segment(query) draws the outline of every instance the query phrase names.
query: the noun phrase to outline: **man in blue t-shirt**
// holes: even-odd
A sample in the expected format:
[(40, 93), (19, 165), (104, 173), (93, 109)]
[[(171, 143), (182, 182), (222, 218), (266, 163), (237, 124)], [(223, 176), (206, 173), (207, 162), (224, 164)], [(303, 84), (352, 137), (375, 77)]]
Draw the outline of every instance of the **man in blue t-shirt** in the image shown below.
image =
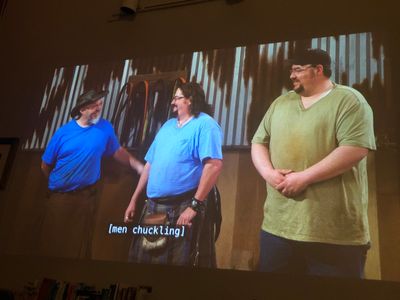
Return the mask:
[[(125, 222), (132, 222), (137, 202), (147, 183), (147, 193), (148, 199), (145, 215), (149, 216), (154, 215), (166, 214), (167, 222), (172, 225), (183, 226), (190, 229), (191, 225), (197, 223), (206, 199), (210, 191), (215, 184), (222, 168), (222, 134), (220, 126), (210, 115), (211, 111), (210, 106), (206, 103), (204, 91), (201, 86), (195, 83), (185, 83), (177, 89), (171, 104), (176, 117), (169, 120), (165, 123), (156, 136), (145, 157), (146, 163), (138, 184), (124, 217)], [(145, 242), (146, 237), (140, 237), (135, 243), (130, 252), (130, 260), (135, 262), (189, 265), (193, 246), (193, 232), (188, 229), (188, 234), (182, 238), (170, 238), (165, 247), (156, 247), (156, 243)], [(158, 246), (164, 243), (158, 242)]]
[(76, 106), (71, 111), (72, 120), (57, 130), (48, 145), (42, 157), (41, 169), (48, 179), (49, 196), (46, 203), (46, 210), (42, 228), (42, 233), (39, 254), (53, 256), (91, 258), (91, 244), (96, 204), (96, 184), (100, 178), (101, 161), (104, 156), (111, 156), (119, 162), (128, 166), (140, 174), (143, 169), (142, 163), (136, 159), (120, 146), (111, 124), (100, 117), (104, 99), (108, 92), (90, 90), (78, 97)]

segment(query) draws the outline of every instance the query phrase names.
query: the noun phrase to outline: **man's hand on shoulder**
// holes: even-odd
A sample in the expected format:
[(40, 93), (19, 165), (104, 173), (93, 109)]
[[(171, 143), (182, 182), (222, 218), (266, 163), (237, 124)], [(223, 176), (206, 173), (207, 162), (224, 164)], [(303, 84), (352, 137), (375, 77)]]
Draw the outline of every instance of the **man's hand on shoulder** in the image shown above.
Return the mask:
[(131, 155), (129, 158), (129, 163), (132, 169), (136, 171), (139, 175), (143, 172), (144, 165), (138, 160)]
[(128, 166), (134, 170), (139, 174), (141, 174), (143, 170), (143, 164), (137, 159), (128, 152), (125, 148), (121, 147), (114, 153), (113, 158), (122, 164)]

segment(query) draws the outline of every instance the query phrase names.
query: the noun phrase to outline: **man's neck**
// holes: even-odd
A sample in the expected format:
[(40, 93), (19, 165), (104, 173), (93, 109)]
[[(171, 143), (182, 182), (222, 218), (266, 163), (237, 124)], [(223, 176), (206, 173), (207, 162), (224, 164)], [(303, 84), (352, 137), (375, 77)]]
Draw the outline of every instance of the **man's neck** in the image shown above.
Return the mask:
[(304, 91), (301, 93), (300, 94), (302, 98), (303, 99), (307, 100), (308, 98), (311, 99), (312, 99), (320, 97), (318, 96), (331, 89), (332, 89), (333, 85), (332, 81), (328, 79), (327, 80), (323, 80), (323, 81), (317, 84), (311, 89), (307, 90), (309, 91)]
[(180, 116), (178, 114), (177, 118), (179, 128), (180, 127), (187, 123), (192, 117), (192, 115), (188, 114), (184, 114), (186, 115)]
[(310, 107), (324, 97), (333, 87), (333, 83), (329, 80), (323, 83), (323, 85), (319, 85), (317, 89), (313, 92), (311, 96), (307, 96), (301, 95), (301, 100), (304, 108), (306, 109)]
[(91, 125), (91, 124), (88, 119), (82, 117), (77, 120), (75, 121), (77, 122), (79, 126), (83, 127), (87, 127)]

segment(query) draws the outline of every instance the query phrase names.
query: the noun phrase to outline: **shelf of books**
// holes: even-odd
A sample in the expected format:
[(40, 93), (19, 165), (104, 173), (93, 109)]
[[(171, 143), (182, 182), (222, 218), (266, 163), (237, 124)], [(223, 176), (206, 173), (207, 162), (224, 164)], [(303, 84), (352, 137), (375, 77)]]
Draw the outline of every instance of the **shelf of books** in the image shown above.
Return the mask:
[(152, 287), (148, 286), (137, 286), (126, 284), (111, 284), (105, 287), (100, 287), (84, 283), (62, 281), (48, 278), (44, 278), (44, 279), (32, 282), (28, 282), (23, 288), (24, 289), (18, 291), (14, 290), (0, 290), (0, 298), (6, 300), (149, 300), (152, 292)]

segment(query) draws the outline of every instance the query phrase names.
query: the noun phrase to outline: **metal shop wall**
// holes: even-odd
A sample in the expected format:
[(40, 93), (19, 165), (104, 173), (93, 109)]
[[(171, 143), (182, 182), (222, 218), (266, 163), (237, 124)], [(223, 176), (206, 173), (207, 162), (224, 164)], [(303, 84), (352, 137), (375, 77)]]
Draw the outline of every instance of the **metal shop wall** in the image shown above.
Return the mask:
[(254, 132), (270, 103), (282, 93), (290, 89), (289, 75), (285, 60), (290, 57), (299, 49), (311, 47), (324, 49), (330, 53), (333, 61), (332, 81), (354, 87), (363, 93), (373, 108), (376, 106), (379, 114), (378, 101), (389, 101), (385, 92), (384, 80), (390, 73), (385, 62), (384, 48), (381, 35), (369, 33), (353, 34), (246, 46), (233, 48), (208, 50), (167, 56), (128, 59), (124, 61), (66, 67), (59, 67), (49, 76), (35, 124), (31, 127), (23, 144), (25, 150), (44, 149), (57, 128), (70, 120), (69, 113), (81, 93), (89, 88), (108, 89), (109, 93), (105, 100), (103, 116), (114, 124), (115, 130), (123, 145), (130, 148), (146, 148), (163, 122), (170, 116), (169, 110), (170, 100), (180, 81), (192, 80), (202, 83), (208, 102), (214, 106), (214, 117), (222, 127), (224, 134), (224, 146), (231, 148), (247, 148)]

